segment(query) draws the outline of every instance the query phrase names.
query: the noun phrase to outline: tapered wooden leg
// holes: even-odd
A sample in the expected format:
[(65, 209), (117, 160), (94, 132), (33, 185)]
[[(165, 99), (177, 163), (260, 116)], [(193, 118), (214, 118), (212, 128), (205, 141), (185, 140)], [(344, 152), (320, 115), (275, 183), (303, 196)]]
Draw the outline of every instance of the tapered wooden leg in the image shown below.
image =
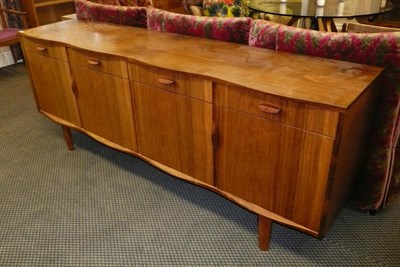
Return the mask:
[(64, 138), (66, 142), (68, 149), (69, 150), (71, 151), (74, 150), (73, 137), (72, 139), (71, 129), (69, 127), (65, 126), (61, 126), (63, 131)]
[(270, 241), (272, 226), (272, 220), (269, 219), (269, 218), (259, 215), (258, 216), (258, 236), (259, 246), (260, 250), (265, 251), (269, 249)]
[(293, 26), (293, 24), (295, 24), (299, 19), (299, 17), (292, 17), (288, 23), (286, 24), (289, 26)]
[(326, 31), (326, 29), (322, 18), (317, 18), (318, 26), (318, 30), (321, 31)]

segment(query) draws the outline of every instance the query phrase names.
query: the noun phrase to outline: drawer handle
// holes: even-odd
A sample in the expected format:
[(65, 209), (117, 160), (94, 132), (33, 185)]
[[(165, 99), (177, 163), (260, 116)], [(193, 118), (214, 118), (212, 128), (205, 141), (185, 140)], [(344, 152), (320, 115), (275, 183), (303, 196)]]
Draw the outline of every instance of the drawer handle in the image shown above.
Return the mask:
[(258, 108), (263, 112), (272, 114), (276, 114), (280, 112), (280, 108), (279, 107), (269, 103), (263, 102), (261, 103), (259, 103)]
[(174, 81), (166, 78), (159, 78), (158, 81), (159, 83), (165, 85), (169, 85), (174, 84)]
[(101, 61), (95, 58), (88, 58), (87, 63), (91, 65), (100, 65), (101, 63)]
[(44, 51), (48, 49), (44, 46), (42, 45), (37, 45), (36, 50), (39, 51)]

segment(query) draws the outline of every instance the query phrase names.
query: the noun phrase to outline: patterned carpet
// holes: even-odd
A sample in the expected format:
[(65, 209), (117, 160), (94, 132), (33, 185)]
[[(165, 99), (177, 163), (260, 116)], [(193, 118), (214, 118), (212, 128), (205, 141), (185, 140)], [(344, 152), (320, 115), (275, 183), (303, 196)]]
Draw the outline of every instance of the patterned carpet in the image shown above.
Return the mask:
[(10, 267), (19, 266), (176, 266), (400, 266), (400, 205), (399, 201), (373, 216), (348, 208), (344, 209), (326, 237), (322, 241), (274, 223), (270, 251), (262, 252), (257, 248), (256, 216), (221, 197), (211, 192), (173, 178), (134, 157), (112, 150), (79, 133), (74, 132), (76, 148), (72, 153), (67, 150), (60, 127), (37, 112), (24, 65), (0, 68), (0, 266)]

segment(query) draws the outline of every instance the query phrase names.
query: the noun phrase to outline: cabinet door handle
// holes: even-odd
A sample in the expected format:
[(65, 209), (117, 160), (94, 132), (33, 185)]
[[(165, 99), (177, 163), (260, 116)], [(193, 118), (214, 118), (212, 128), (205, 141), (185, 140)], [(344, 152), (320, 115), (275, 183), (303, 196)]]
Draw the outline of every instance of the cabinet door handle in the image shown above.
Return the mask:
[(280, 112), (280, 108), (278, 106), (265, 102), (260, 102), (258, 106), (261, 111), (266, 113), (275, 114), (279, 113)]
[(215, 122), (214, 122), (212, 126), (212, 131), (211, 140), (213, 148), (216, 149), (218, 147), (219, 139), (219, 134), (218, 129)]
[(75, 80), (73, 80), (72, 83), (71, 87), (72, 91), (76, 98), (77, 96), (78, 98), (78, 90), (77, 85)]
[(37, 45), (36, 50), (39, 51), (44, 51), (48, 49), (44, 46), (42, 45)]
[(174, 81), (166, 78), (159, 78), (158, 81), (159, 83), (165, 85), (169, 85), (174, 84)]
[(87, 63), (91, 65), (100, 65), (101, 63), (101, 61), (95, 58), (88, 58)]

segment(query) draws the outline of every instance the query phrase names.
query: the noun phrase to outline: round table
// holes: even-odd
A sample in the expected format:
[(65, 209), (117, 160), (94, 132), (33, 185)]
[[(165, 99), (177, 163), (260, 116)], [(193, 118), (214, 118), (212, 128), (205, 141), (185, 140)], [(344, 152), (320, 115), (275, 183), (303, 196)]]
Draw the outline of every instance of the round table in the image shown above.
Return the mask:
[(359, 16), (367, 16), (387, 12), (393, 9), (394, 5), (388, 0), (321, 0), (262, 0), (246, 0), (247, 4), (250, 9), (271, 14), (283, 16), (288, 16), (293, 17), (287, 25), (293, 25), (300, 18), (312, 18), (311, 28), (323, 31), (337, 31), (333, 19), (336, 18), (351, 18)]

